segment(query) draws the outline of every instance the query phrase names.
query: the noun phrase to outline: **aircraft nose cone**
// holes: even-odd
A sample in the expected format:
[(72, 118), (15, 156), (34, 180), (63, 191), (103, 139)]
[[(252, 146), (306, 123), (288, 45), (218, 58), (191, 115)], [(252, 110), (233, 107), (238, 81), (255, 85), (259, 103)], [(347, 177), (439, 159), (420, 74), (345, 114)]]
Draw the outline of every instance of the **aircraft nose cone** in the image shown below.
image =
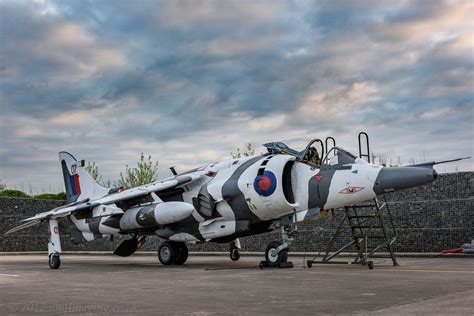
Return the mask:
[(393, 168), (389, 167), (384, 167), (380, 172), (374, 184), (374, 192), (377, 194), (411, 188), (430, 183), (436, 179), (438, 175), (434, 169), (425, 167), (397, 167)]

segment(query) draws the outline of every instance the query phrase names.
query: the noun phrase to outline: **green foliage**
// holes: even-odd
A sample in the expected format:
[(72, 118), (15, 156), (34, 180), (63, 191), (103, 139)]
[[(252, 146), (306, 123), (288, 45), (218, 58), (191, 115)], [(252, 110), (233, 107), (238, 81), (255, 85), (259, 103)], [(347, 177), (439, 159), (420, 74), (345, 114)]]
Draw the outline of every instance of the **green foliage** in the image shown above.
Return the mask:
[(66, 200), (66, 194), (65, 192), (55, 193), (46, 193), (33, 196), (31, 196), (19, 190), (8, 189), (6, 190), (1, 190), (0, 193), (0, 197), (24, 198), (46, 199), (47, 200)]
[(89, 163), (91, 162), (87, 162), (87, 164), (84, 168), (92, 177), (92, 178), (98, 182), (101, 182), (102, 178), (102, 177), (100, 174), (100, 173), (99, 169), (95, 162)]
[(58, 200), (66, 200), (67, 198), (66, 192), (61, 192), (56, 194)]
[(238, 158), (247, 157), (255, 155), (255, 151), (252, 146), (251, 143), (248, 143), (246, 147), (246, 150), (243, 152), (240, 151), (240, 148), (237, 148), (235, 153), (233, 152), (231, 152), (232, 157), (234, 158)]
[(6, 186), (0, 178), (0, 191), (7, 189), (6, 188)]
[(129, 167), (127, 164), (126, 167), (125, 174), (120, 173), (120, 178), (118, 182), (119, 186), (120, 186), (126, 189), (150, 183), (155, 181), (158, 174), (158, 161), (153, 163), (150, 154), (146, 160), (143, 153), (140, 154), (140, 159), (137, 163), (137, 167)]
[(29, 198), (31, 197), (27, 194), (23, 192), (18, 190), (7, 189), (5, 190), (0, 191), (0, 197), (8, 197), (25, 198)]
[(66, 200), (66, 194), (65, 192), (61, 192), (56, 194), (51, 193), (47, 193), (36, 195), (33, 197), (37, 199), (56, 200)]

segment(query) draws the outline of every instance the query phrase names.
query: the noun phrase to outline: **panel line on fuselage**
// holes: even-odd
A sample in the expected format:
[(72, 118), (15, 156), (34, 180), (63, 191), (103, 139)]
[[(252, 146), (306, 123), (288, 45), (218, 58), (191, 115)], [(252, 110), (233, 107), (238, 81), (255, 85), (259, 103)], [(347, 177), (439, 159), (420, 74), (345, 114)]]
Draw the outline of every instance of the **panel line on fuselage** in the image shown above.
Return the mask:
[(225, 183), (222, 187), (222, 196), (228, 203), (235, 215), (235, 220), (248, 220), (251, 222), (256, 222), (260, 220), (250, 209), (246, 200), (245, 196), (238, 186), (238, 181), (242, 174), (251, 166), (256, 162), (262, 159), (264, 156), (257, 156), (246, 161), (239, 166)]

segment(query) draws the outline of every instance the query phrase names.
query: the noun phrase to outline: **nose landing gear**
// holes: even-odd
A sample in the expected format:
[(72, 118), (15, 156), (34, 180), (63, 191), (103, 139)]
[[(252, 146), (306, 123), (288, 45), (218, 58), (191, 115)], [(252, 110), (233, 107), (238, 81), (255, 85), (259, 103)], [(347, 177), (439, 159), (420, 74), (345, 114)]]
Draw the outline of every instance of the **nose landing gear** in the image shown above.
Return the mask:
[(260, 265), (264, 267), (278, 267), (283, 263), (287, 263), (287, 259), (288, 249), (283, 249), (278, 252), (278, 249), (282, 247), (283, 244), (277, 241), (271, 241), (266, 248), (265, 253), (265, 261), (262, 261)]
[(292, 268), (293, 268), (293, 263), (287, 261), (289, 248), (294, 240), (294, 236), (297, 232), (297, 229), (291, 230), (290, 226), (288, 225), (282, 228), (282, 238), (283, 242), (275, 241), (270, 242), (266, 248), (265, 253), (265, 261), (260, 262), (259, 266), (262, 270), (265, 267)]

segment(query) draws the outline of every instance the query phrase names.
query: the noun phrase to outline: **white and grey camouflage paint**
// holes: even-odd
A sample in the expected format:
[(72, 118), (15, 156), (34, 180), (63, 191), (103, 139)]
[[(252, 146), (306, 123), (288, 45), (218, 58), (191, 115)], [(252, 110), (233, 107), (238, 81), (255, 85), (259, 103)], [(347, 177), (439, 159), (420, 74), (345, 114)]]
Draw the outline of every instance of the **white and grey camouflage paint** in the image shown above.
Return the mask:
[(384, 192), (407, 188), (431, 182), (437, 177), (431, 166), (395, 168), (386, 168), (366, 162), (335, 146), (320, 166), (306, 162), (294, 155), (277, 153), (227, 160), (206, 166), (150, 184), (126, 190), (105, 188), (94, 181), (79, 162), (70, 153), (61, 152), (59, 156), (64, 175), (69, 204), (27, 219), (27, 223), (10, 231), (15, 231), (44, 220), (52, 222), (61, 217), (67, 217), (72, 224), (71, 239), (77, 243), (119, 234), (128, 234), (135, 236), (155, 235), (172, 241), (189, 242), (231, 242), (237, 238), (270, 231), (278, 227), (281, 222), (288, 224), (319, 216), (320, 210), (336, 208), (368, 200)]

